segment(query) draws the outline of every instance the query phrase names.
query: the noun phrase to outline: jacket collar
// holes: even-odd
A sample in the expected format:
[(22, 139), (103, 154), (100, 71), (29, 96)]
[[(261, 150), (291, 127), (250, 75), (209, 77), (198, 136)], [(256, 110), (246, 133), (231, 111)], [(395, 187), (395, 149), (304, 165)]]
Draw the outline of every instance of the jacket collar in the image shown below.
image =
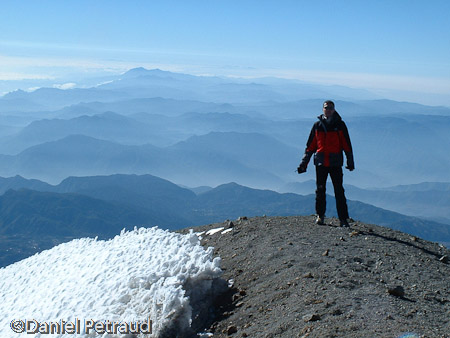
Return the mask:
[[(335, 111), (332, 117), (331, 123), (329, 123), (330, 126), (335, 124), (342, 120), (341, 116), (339, 115), (337, 111)], [(324, 115), (325, 114), (322, 114), (318, 116), (318, 118), (323, 124), (327, 123), (326, 119)]]

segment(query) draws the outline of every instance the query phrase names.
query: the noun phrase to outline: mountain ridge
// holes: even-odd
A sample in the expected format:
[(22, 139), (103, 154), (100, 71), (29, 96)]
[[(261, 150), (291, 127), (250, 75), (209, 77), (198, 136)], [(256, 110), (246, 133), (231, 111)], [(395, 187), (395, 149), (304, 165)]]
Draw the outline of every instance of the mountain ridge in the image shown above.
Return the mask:
[[(90, 177), (71, 177), (54, 186), (34, 180), (27, 181), (19, 177), (0, 179), (0, 218), (0, 250), (4, 259), (0, 261), (0, 265), (9, 263), (60, 243), (82, 236), (97, 236), (104, 238), (113, 236), (125, 227), (158, 225), (163, 228), (178, 229), (189, 226), (212, 223), (245, 215), (251, 217), (264, 215), (283, 216), (310, 215), (314, 213), (314, 195), (299, 195), (291, 193), (282, 194), (269, 190), (254, 189), (234, 183), (223, 184), (211, 189), (203, 189), (201, 193), (196, 194), (189, 189), (183, 188), (169, 181), (150, 175), (117, 175)], [(351, 216), (358, 220), (381, 225), (403, 231), (415, 236), (444, 243), (450, 247), (450, 226), (434, 222), (406, 216), (349, 199), (348, 203)], [(327, 196), (329, 207), (327, 220), (336, 215), (333, 196)], [(43, 228), (38, 234), (31, 230), (37, 228)], [(30, 190), (30, 186), (43, 191)], [(92, 225), (91, 231), (86, 230)]]

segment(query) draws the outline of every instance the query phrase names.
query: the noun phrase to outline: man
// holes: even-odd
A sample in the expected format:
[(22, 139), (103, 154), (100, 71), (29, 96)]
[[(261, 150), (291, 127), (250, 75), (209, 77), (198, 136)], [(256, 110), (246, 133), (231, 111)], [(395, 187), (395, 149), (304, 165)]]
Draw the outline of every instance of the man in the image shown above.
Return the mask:
[(315, 206), (317, 215), (316, 224), (325, 225), (324, 220), (326, 208), (326, 182), (329, 173), (333, 184), (336, 202), (336, 206), (341, 227), (348, 227), (348, 208), (343, 186), (343, 151), (346, 155), (347, 163), (346, 169), (354, 171), (354, 164), (352, 148), (347, 128), (344, 122), (337, 112), (333, 101), (328, 100), (323, 103), (323, 114), (317, 117), (319, 120), (313, 126), (307, 144), (304, 155), (297, 170), (299, 174), (306, 172), (307, 166), (313, 153), (314, 155), (314, 163), (316, 167), (316, 202)]

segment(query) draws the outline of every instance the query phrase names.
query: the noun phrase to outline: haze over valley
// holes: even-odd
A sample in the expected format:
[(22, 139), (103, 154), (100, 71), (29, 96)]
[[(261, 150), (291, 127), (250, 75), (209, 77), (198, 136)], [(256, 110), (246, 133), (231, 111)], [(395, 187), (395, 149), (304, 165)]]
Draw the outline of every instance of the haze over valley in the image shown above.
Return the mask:
[(129, 71), (105, 84), (94, 87), (69, 89), (43, 88), (30, 92), (17, 91), (4, 95), (0, 100), (0, 151), (3, 155), (0, 166), (0, 175), (6, 177), (17, 175), (39, 179), (55, 184), (69, 176), (99, 175), (120, 173), (131, 174), (152, 174), (191, 187), (204, 185), (213, 186), (231, 181), (253, 187), (278, 190), (287, 183), (313, 178), (313, 170), (303, 177), (296, 176), (295, 169), (299, 162), (312, 124), (320, 113), (321, 101), (330, 97), (335, 99), (337, 109), (348, 125), (354, 149), (357, 171), (345, 177), (347, 183), (363, 188), (450, 181), (448, 149), (450, 145), (448, 126), (450, 122), (450, 108), (430, 106), (385, 100), (361, 100), (360, 97), (370, 95), (357, 90), (305, 84), (294, 81), (267, 78), (250, 80), (197, 76), (138, 68)]

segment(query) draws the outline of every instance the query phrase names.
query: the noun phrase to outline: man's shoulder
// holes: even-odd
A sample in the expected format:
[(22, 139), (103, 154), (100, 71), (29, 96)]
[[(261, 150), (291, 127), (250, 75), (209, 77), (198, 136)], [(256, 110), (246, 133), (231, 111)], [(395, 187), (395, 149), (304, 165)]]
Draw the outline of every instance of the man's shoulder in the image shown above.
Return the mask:
[(314, 126), (316, 127), (321, 125), (322, 123), (322, 121), (318, 120), (314, 122), (313, 125)]
[(323, 125), (323, 123), (325, 123), (323, 120), (321, 116), (318, 116), (316, 121), (313, 123), (313, 127), (317, 128), (318, 127)]
[(345, 124), (344, 120), (340, 119), (338, 123), (339, 129), (343, 129), (346, 128), (344, 129), (348, 128), (346, 126), (346, 122)]

